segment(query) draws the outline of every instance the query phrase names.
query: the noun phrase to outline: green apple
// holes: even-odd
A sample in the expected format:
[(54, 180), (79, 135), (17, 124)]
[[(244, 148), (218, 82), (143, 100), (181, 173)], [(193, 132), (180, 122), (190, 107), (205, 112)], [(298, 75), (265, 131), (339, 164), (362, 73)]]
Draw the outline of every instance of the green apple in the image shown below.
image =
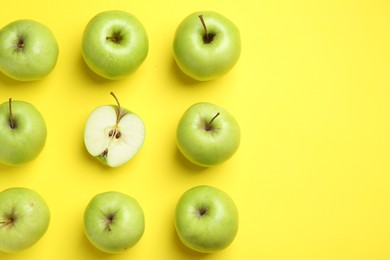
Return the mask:
[(193, 78), (200, 81), (205, 81), (215, 79), (221, 77), (233, 68), (239, 58), (241, 50), (241, 43), (239, 30), (234, 23), (219, 13), (211, 11), (206, 11), (202, 12), (195, 12), (186, 17), (179, 25), (174, 35), (173, 48), (174, 57), (178, 66), (184, 73)]
[(141, 118), (136, 114), (126, 109), (121, 107), (119, 102), (113, 92), (110, 93), (115, 99), (118, 105), (106, 105), (100, 106), (92, 111), (87, 120), (84, 132), (84, 141), (86, 149), (90, 154), (98, 159), (103, 163), (111, 167), (117, 167), (122, 165), (128, 161), (136, 155), (143, 145), (145, 137), (145, 127)]
[(33, 190), (21, 187), (15, 187), (13, 188), (9, 188), (0, 192), (0, 251), (11, 253), (22, 251), (36, 244), (46, 232), (48, 228), (50, 220), (50, 211), (48, 206), (40, 194)]
[(89, 241), (98, 249), (107, 253), (121, 253), (133, 246), (140, 240), (143, 235), (145, 227), (144, 213), (139, 203), (132, 197), (123, 193), (115, 191), (109, 191), (107, 192), (99, 193), (92, 198), (85, 209), (84, 218), (84, 227), (85, 233)]
[(219, 251), (229, 246), (234, 239), (238, 231), (239, 221), (239, 217), (238, 210), (233, 200), (226, 192), (214, 187), (206, 185), (200, 185), (187, 190), (180, 198), (177, 203), (175, 215), (175, 226), (178, 236), (184, 245), (196, 251), (204, 253), (211, 253)]
[(21, 81), (29, 81), (41, 79), (48, 75), (54, 68), (57, 62), (59, 52), (59, 48), (55, 37), (51, 30), (46, 26), (36, 21), (27, 19), (21, 19), (10, 23), (0, 30), (0, 71), (4, 74), (14, 79)]
[(118, 10), (110, 10), (99, 13), (90, 20), (84, 31), (82, 39), (82, 54), (88, 67), (97, 74), (105, 78), (115, 80), (124, 78), (132, 73), (143, 63), (147, 56), (149, 47), (148, 38), (145, 28), (135, 16), (127, 12)]
[(23, 101), (13, 101), (10, 97), (9, 101), (0, 105), (0, 163), (16, 165), (28, 162), (36, 158), (42, 151), (45, 145), (47, 133), (46, 125), (43, 117), (39, 111), (30, 103)]
[(238, 148), (240, 143), (240, 129), (238, 123), (232, 115), (226, 109), (214, 104), (206, 102), (200, 102), (193, 105), (186, 110), (182, 116), (177, 126), (176, 137), (177, 145), (182, 154), (193, 163), (198, 165), (207, 167), (219, 165), (232, 157)]

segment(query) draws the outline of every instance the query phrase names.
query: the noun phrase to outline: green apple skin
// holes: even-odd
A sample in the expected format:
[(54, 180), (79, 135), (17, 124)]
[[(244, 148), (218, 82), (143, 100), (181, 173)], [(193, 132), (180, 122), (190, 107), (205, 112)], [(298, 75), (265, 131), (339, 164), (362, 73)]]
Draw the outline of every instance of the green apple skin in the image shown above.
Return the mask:
[(30, 81), (42, 79), (50, 73), (56, 65), (59, 53), (59, 47), (56, 38), (50, 29), (46, 26), (36, 21), (27, 19), (21, 19), (10, 23), (0, 30), (0, 71), (11, 78), (21, 81)]
[(204, 253), (213, 253), (224, 249), (230, 245), (235, 238), (238, 231), (239, 223), (239, 217), (238, 210), (233, 200), (226, 192), (214, 187), (206, 185), (199, 185), (188, 190), (182, 195), (177, 203), (175, 215), (175, 226), (178, 236), (185, 246), (193, 250)]
[(149, 47), (148, 38), (145, 28), (135, 16), (127, 12), (118, 10), (110, 10), (99, 13), (90, 20), (84, 31), (82, 39), (82, 54), (88, 67), (97, 74), (107, 79), (116, 80), (124, 78), (132, 73), (143, 63), (147, 56)]
[(44, 147), (46, 142), (47, 132), (45, 121), (43, 117), (36, 107), (29, 103), (24, 101), (12, 101), (12, 113), (15, 124), (14, 128), (11, 127), (9, 119), (10, 112), (9, 111), (9, 102), (1, 103), (0, 108), (0, 163), (12, 165), (19, 165), (33, 160), (40, 154)]
[[(176, 136), (177, 145), (180, 151), (188, 160), (197, 165), (207, 167), (217, 166), (231, 158), (238, 148), (240, 143), (240, 128), (238, 123), (231, 113), (219, 106), (208, 102), (199, 102), (191, 106), (185, 111), (180, 120), (177, 127)], [(214, 116), (215, 119), (209, 124)], [(220, 114), (215, 118), (218, 112)]]
[[(174, 57), (179, 68), (186, 74), (192, 78), (199, 81), (206, 81), (219, 78), (232, 69), (239, 59), (241, 51), (241, 42), (239, 30), (235, 24), (219, 13), (211, 11), (205, 11), (203, 12), (195, 12), (186, 17), (179, 25), (174, 35), (173, 48)], [(204, 27), (199, 18), (202, 14), (208, 33), (214, 35), (212, 41), (208, 43), (204, 42), (205, 31)]]
[(0, 251), (11, 253), (16, 253), (31, 247), (38, 242), (48, 229), (50, 221), (50, 211), (47, 204), (40, 194), (33, 190), (22, 187), (15, 187), (13, 188), (9, 188), (0, 192)]
[(107, 192), (99, 193), (92, 198), (85, 209), (84, 218), (84, 231), (89, 241), (98, 249), (104, 252), (114, 254), (121, 253), (132, 247), (140, 240), (143, 235), (145, 227), (144, 213), (139, 203), (132, 197), (123, 193), (115, 191), (109, 191)]

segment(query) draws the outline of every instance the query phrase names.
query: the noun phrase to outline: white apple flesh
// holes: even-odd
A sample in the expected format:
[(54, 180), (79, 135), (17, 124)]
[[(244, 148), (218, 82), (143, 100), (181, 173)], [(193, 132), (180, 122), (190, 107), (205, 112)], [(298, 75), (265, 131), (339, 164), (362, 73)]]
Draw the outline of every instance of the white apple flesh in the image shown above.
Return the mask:
[(118, 100), (117, 101), (117, 106), (111, 105), (107, 105), (101, 106), (92, 111), (86, 123), (84, 134), (84, 140), (86, 148), (90, 154), (98, 159), (105, 164), (111, 167), (117, 167), (122, 165), (136, 155), (143, 145), (145, 137), (145, 127), (141, 118), (134, 113), (120, 107)]

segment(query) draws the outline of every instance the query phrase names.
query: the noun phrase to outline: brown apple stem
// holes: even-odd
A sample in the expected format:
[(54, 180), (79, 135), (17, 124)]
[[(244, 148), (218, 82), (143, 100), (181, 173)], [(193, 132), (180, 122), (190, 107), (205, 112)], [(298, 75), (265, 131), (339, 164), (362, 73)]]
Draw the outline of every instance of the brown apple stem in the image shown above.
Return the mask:
[(203, 15), (199, 15), (199, 18), (202, 24), (205, 31), (205, 39), (207, 43), (209, 40), (209, 36), (208, 32), (207, 27), (203, 18)]
[(120, 117), (120, 113), (121, 109), (119, 101), (116, 96), (113, 92), (110, 92), (110, 93), (114, 98), (116, 100), (117, 106), (117, 122), (119, 121)]
[(213, 40), (216, 35), (216, 33), (214, 32), (209, 32), (209, 31), (204, 20), (203, 15), (200, 15), (198, 16), (203, 26), (205, 33), (203, 36), (203, 43), (206, 44), (211, 44)]
[(9, 98), (9, 124), (12, 129), (15, 129), (16, 125), (15, 127), (15, 121), (13, 117), (12, 108), (12, 98)]
[(219, 111), (209, 122), (206, 127), (206, 131), (210, 131), (212, 127), (211, 126), (211, 125), (216, 118), (220, 115)]

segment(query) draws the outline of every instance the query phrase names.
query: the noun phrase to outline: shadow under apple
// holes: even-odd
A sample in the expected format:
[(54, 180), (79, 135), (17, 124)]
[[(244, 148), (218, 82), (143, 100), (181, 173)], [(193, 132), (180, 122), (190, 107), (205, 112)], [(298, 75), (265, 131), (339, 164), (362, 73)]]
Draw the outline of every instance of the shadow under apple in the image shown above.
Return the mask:
[(34, 162), (27, 162), (23, 164), (17, 165), (11, 165), (3, 163), (0, 162), (0, 175), (3, 174), (19, 174), (17, 173), (23, 174), (30, 171), (26, 171), (22, 169), (25, 167), (29, 167), (29, 164)]
[(0, 163), (0, 174), (3, 172), (10, 172), (8, 171), (12, 170), (13, 166)]
[(94, 83), (94, 85), (99, 85), (106, 84), (112, 82), (112, 80), (107, 79), (98, 75), (91, 70), (86, 63), (82, 55), (80, 53), (78, 61), (78, 66), (76, 67), (79, 67), (82, 73), (86, 78)]
[(4, 74), (0, 72), (0, 84), (2, 87), (3, 88), (8, 88), (13, 89), (11, 88), (29, 86), (35, 83), (35, 81), (19, 81), (9, 77)]
[(132, 77), (136, 77), (137, 75), (137, 71), (139, 68), (137, 70), (130, 74), (120, 79), (109, 79), (101, 76), (97, 74), (92, 70), (89, 68), (82, 55), (79, 55), (78, 64), (79, 71), (81, 71), (82, 77), (87, 80), (93, 83), (89, 85), (93, 86), (97, 85), (104, 86), (111, 86), (109, 87), (115, 86), (115, 87), (123, 85), (123, 86), (127, 86), (127, 84), (118, 84), (118, 82), (130, 79)]
[(175, 153), (175, 158), (178, 163), (179, 161), (179, 163), (181, 167), (186, 169), (186, 172), (195, 173), (202, 173), (207, 171), (208, 169), (209, 171), (209, 167), (205, 167), (197, 165), (188, 160), (180, 151), (176, 146)]
[(177, 233), (174, 224), (172, 230), (171, 235), (173, 244), (175, 245), (179, 254), (182, 255), (182, 259), (188, 259), (186, 260), (195, 259), (205, 259), (209, 257), (212, 257), (213, 254), (207, 253), (203, 253), (195, 251), (189, 248), (183, 244), (179, 237)]
[(80, 149), (79, 149), (84, 162), (88, 163), (89, 167), (94, 170), (86, 171), (88, 174), (92, 174), (96, 175), (97, 173), (105, 175), (108, 174), (113, 174), (118, 173), (116, 174), (126, 175), (128, 171), (124, 170), (122, 170), (126, 167), (132, 167), (131, 164), (135, 164), (138, 156), (141, 156), (142, 150), (142, 149), (132, 158), (128, 161), (122, 165), (117, 167), (111, 167), (103, 163), (97, 158), (96, 158), (89, 154), (84, 144), (84, 140), (82, 140), (78, 143), (80, 143)]
[(202, 82), (194, 79), (185, 74), (179, 67), (176, 62), (174, 58), (171, 59), (170, 73), (172, 74), (172, 78), (174, 78), (178, 80), (181, 84), (182, 85), (193, 87), (191, 86), (197, 86), (202, 84)]
[(96, 158), (90, 155), (86, 149), (84, 143), (83, 139), (81, 143), (80, 141), (80, 149), (85, 162), (86, 162), (91, 166), (89, 167), (93, 167), (95, 169), (92, 171), (86, 171), (88, 172), (92, 172), (94, 173), (99, 172), (105, 174), (110, 171), (115, 171), (116, 168), (113, 168), (106, 165), (101, 162)]
[(90, 243), (84, 232), (80, 232), (80, 245), (83, 249), (83, 250), (87, 251), (88, 255), (93, 257), (91, 258), (93, 259), (104, 259), (117, 256), (114, 254), (109, 254), (102, 251), (98, 249)]
[(10, 256), (12, 255), (10, 254), (8, 254), (0, 251), (0, 259), (8, 259), (5, 257)]
[[(102, 251), (97, 248), (89, 241), (84, 232), (80, 232), (80, 247), (82, 247), (82, 251), (85, 251), (90, 257), (90, 259), (96, 259), (94, 260), (103, 259), (117, 259), (121, 258), (125, 256), (129, 259), (132, 259), (131, 255), (133, 250), (136, 250), (136, 248), (130, 248), (126, 249), (126, 250), (116, 254), (107, 253)], [(134, 245), (134, 247), (138, 246)]]

